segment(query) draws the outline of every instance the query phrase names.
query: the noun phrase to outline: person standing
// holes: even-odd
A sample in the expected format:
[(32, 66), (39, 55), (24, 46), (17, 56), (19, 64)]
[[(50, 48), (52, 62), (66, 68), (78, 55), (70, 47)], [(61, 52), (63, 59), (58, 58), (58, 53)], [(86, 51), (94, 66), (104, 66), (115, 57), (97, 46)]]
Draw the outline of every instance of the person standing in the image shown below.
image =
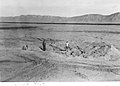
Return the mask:
[(43, 47), (43, 51), (46, 51), (46, 42), (44, 38), (42, 44)]
[(67, 41), (66, 40), (65, 49), (68, 53), (69, 48), (70, 50), (69, 42)]

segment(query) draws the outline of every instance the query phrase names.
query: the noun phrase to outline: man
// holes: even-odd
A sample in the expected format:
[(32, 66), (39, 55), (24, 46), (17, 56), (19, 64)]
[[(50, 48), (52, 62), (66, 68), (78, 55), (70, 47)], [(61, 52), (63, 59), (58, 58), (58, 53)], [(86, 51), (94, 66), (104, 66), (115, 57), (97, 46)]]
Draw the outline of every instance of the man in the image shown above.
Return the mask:
[(67, 41), (66, 40), (65, 49), (68, 53), (69, 48), (70, 50), (69, 42)]
[(22, 50), (26, 50), (25, 46), (22, 46)]
[(28, 45), (26, 45), (26, 49), (28, 49)]
[(24, 45), (22, 48), (22, 50), (27, 50), (28, 49), (28, 45)]
[(43, 49), (43, 51), (46, 51), (46, 43), (44, 38), (42, 43)]

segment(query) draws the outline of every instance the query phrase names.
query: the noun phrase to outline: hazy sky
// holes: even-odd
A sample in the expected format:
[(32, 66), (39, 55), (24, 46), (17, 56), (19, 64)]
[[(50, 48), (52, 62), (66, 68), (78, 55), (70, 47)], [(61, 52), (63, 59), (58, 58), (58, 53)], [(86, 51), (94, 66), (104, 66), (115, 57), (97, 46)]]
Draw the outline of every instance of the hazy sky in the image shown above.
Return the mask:
[(65, 16), (80, 16), (80, 15), (92, 13), (93, 14), (110, 14), (116, 12), (120, 12), (120, 0), (0, 0), (0, 16), (8, 16), (25, 15), (29, 15), (27, 14), (34, 15), (48, 15)]

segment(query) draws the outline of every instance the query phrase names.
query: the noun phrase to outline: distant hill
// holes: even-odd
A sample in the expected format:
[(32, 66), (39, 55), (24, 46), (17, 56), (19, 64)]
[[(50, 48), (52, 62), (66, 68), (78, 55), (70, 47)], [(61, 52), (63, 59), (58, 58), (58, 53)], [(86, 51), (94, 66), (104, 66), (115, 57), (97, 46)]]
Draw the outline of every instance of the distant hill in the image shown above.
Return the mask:
[(69, 18), (69, 20), (75, 22), (73, 21), (78, 22), (120, 22), (120, 13), (118, 12), (119, 13), (115, 13), (110, 15), (106, 15), (94, 14), (90, 14), (81, 16), (77, 16), (75, 17)]
[(33, 15), (20, 15), (22, 16), (8, 17), (2, 17), (1, 16), (0, 21), (5, 22), (18, 22), (16, 21), (23, 22), (56, 22), (62, 19), (62, 17), (52, 16), (47, 16)]
[(106, 15), (94, 14), (89, 14), (81, 16), (70, 17), (66, 17), (52, 16), (48, 16), (34, 15), (24, 15), (12, 17), (0, 17), (0, 21), (3, 22), (43, 22), (54, 23), (57, 22), (55, 23), (62, 22), (66, 23), (69, 22), (77, 23), (82, 22), (98, 22), (96, 23), (101, 22), (99, 23), (106, 22), (112, 22), (110, 23), (118, 22), (116, 23), (120, 22), (120, 12), (115, 13), (110, 15)]

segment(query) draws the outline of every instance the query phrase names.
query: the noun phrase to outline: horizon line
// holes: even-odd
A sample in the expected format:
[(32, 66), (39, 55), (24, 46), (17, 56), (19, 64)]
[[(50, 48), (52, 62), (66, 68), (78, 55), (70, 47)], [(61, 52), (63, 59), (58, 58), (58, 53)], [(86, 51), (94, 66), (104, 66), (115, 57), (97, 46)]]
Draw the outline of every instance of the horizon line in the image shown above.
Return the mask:
[(70, 23), (66, 22), (68, 23), (62, 22), (52, 22), (54, 23), (48, 22), (0, 22), (1, 23), (8, 23), (15, 24), (13, 23), (18, 24), (48, 24), (52, 25), (50, 24), (57, 25), (120, 25), (120, 22), (68, 22)]
[(58, 17), (67, 17), (65, 18), (74, 17), (87, 15), (97, 15), (108, 16), (113, 14), (120, 13), (120, 12), (113, 12), (115, 13), (105, 14), (101, 14), (97, 13), (99, 14), (95, 13), (88, 13), (79, 15), (69, 16), (64, 16), (54, 15), (42, 14), (24, 14), (11, 16), (0, 16), (0, 18), (3, 17), (13, 17), (26, 16), (45, 16)]

